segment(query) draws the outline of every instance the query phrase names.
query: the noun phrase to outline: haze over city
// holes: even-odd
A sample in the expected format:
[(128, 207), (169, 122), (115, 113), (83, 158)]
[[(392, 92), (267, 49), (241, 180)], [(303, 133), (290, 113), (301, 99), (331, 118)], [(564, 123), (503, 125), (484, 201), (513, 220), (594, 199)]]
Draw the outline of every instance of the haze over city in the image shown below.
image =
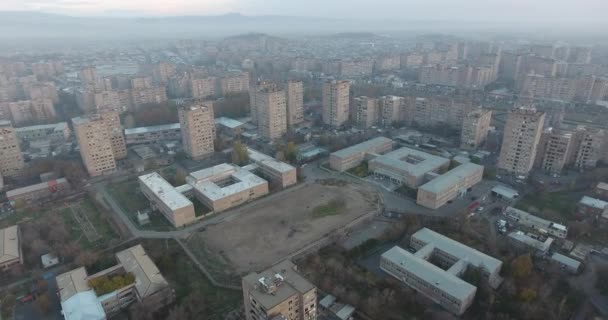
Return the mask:
[(608, 319), (608, 18), (608, 2), (597, 0), (325, 0), (291, 1), (269, 0), (0, 0), (0, 318), (22, 320), (363, 320)]

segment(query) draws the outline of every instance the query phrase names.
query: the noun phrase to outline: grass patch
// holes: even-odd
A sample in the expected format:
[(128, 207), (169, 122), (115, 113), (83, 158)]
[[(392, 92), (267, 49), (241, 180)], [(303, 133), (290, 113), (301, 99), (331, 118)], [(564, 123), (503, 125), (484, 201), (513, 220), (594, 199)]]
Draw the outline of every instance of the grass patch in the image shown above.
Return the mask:
[(546, 192), (536, 193), (532, 193), (525, 196), (516, 204), (516, 208), (537, 214), (544, 218), (557, 220), (564, 219), (569, 219), (573, 218), (576, 211), (577, 202), (581, 199), (582, 194), (574, 192), (563, 191), (551, 193)]
[(343, 199), (331, 199), (328, 203), (321, 205), (317, 206), (312, 210), (312, 214), (313, 218), (319, 218), (323, 217), (336, 215), (340, 214), (345, 210), (346, 204)]
[(196, 233), (188, 240), (187, 245), (192, 252), (197, 258), (211, 274), (213, 278), (222, 283), (236, 286), (240, 286), (241, 282), (240, 278), (229, 261), (229, 259), (222, 254), (224, 253), (217, 253), (209, 249), (206, 245), (200, 233)]
[(61, 209), (58, 213), (62, 216), (63, 220), (70, 232), (71, 238), (79, 243), (83, 249), (90, 249), (98, 247), (104, 247), (111, 241), (119, 237), (107, 219), (95, 206), (89, 198), (86, 198), (77, 204), (87, 217), (96, 230), (100, 237), (97, 241), (90, 242), (82, 231), (81, 227), (74, 217), (72, 210), (77, 210), (69, 208)]
[(369, 176), (370, 172), (369, 171), (367, 162), (364, 162), (359, 165), (355, 167), (348, 170), (348, 172), (359, 177), (363, 178)]

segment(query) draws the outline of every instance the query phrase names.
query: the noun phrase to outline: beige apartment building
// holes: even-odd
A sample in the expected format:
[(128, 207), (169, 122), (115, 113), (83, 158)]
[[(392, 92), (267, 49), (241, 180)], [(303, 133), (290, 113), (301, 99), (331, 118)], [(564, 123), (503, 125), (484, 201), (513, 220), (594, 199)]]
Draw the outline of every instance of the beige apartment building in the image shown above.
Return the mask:
[(25, 100), (14, 102), (7, 102), (0, 104), (0, 108), (4, 117), (10, 116), (10, 118), (15, 125), (36, 122), (44, 122), (52, 120), (56, 118), (56, 112), (52, 100), (48, 99), (38, 99), (36, 100)]
[(130, 82), (130, 86), (132, 90), (138, 90), (143, 89), (150, 88), (153, 86), (151, 77), (146, 76), (144, 77), (136, 77), (131, 79)]
[(257, 124), (257, 109), (258, 101), (257, 103), (258, 92), (266, 90), (270, 90), (277, 87), (275, 83), (271, 81), (263, 80), (265, 81), (258, 81), (254, 88), (249, 92), (250, 102), (250, 107), (251, 123)]
[(163, 61), (156, 64), (153, 69), (153, 79), (158, 83), (162, 84), (166, 84), (168, 81), (170, 77), (174, 75), (176, 71), (176, 67), (175, 64), (169, 62)]
[(22, 156), (15, 130), (10, 121), (0, 121), (0, 176), (17, 176), (24, 167), (24, 160)]
[(461, 128), (463, 124), (463, 120), (466, 115), (476, 109), (468, 99), (463, 99), (457, 98), (453, 99), (447, 98), (416, 98), (413, 104), (413, 114), (412, 121), (421, 126), (433, 126), (446, 125), (453, 128)]
[(370, 98), (365, 96), (361, 96), (354, 99), (355, 109), (354, 121), (356, 125), (362, 128), (369, 128), (376, 125), (378, 123), (379, 113), (379, 109), (378, 100), (375, 98)]
[(50, 99), (53, 103), (57, 103), (59, 98), (56, 87), (55, 87), (54, 83), (50, 82), (40, 82), (42, 83), (37, 83), (33, 85), (29, 86), (23, 88), (26, 96), (29, 100)]
[(230, 93), (234, 93), (245, 92), (249, 91), (249, 73), (245, 72), (241, 72), (236, 74), (228, 75), (220, 79), (219, 84), (220, 92), (225, 95)]
[(498, 161), (498, 168), (514, 174), (527, 176), (534, 163), (538, 145), (540, 140), (545, 118), (545, 113), (539, 112), (533, 108), (519, 108), (509, 112), (506, 121), (501, 149)]
[(303, 82), (299, 80), (288, 80), (286, 88), (287, 102), (287, 123), (290, 128), (299, 123), (304, 122), (304, 104), (303, 99), (304, 91)]
[(258, 131), (261, 137), (268, 140), (273, 140), (281, 138), (287, 131), (287, 115), (286, 96), (285, 92), (276, 86), (265, 86), (257, 91), (255, 94), (255, 108), (257, 116)]
[(132, 89), (131, 92), (132, 104), (135, 109), (137, 109), (147, 104), (159, 104), (167, 101), (168, 100), (165, 87), (148, 87), (144, 88), (140, 88)]
[(492, 111), (480, 109), (469, 113), (464, 117), (462, 126), (461, 137), (461, 149), (474, 150), (484, 143), (487, 137), (491, 121)]
[(334, 81), (326, 81), (323, 86), (322, 98), (323, 116), (323, 120), (326, 125), (333, 127), (339, 127), (345, 123), (349, 118), (350, 104), (349, 100), (350, 84), (347, 80), (338, 81), (332, 80)]
[(574, 160), (574, 166), (578, 168), (592, 168), (596, 166), (598, 161), (602, 158), (602, 154), (605, 152), (608, 142), (608, 138), (605, 131), (602, 130), (580, 127), (575, 131), (576, 141), (575, 139), (576, 157)]
[(74, 132), (76, 136), (80, 150), (81, 157), (90, 176), (98, 176), (116, 170), (116, 159), (120, 159), (126, 157), (127, 153), (123, 132), (118, 113), (114, 112), (96, 114), (73, 118), (72, 121), (74, 128)]
[(316, 287), (310, 282), (298, 273), (297, 266), (287, 259), (259, 273), (253, 272), (242, 278), (242, 285), (246, 320), (280, 319), (299, 320), (317, 320), (317, 294)]
[(78, 76), (80, 80), (84, 85), (89, 84), (93, 84), (97, 82), (98, 78), (97, 72), (95, 67), (93, 66), (89, 66), (91, 67), (87, 67), (80, 69)]
[(551, 128), (547, 128), (542, 134), (537, 149), (537, 153), (535, 159), (536, 166), (541, 168), (542, 170), (553, 173), (560, 173), (569, 163), (573, 156), (575, 140), (573, 134), (570, 132), (564, 132)]
[(200, 102), (190, 106), (186, 106), (179, 109), (178, 114), (180, 124), (182, 132), (182, 141), (185, 152), (193, 159), (200, 159), (214, 152), (214, 141), (216, 136), (214, 119), (213, 106)]
[(216, 91), (217, 79), (214, 77), (207, 77), (203, 78), (195, 78), (190, 80), (190, 90), (192, 98), (204, 98), (216, 95)]
[(402, 108), (403, 98), (397, 96), (390, 95), (378, 98), (379, 108), (379, 124), (385, 127), (389, 127), (395, 122), (402, 120), (401, 114)]

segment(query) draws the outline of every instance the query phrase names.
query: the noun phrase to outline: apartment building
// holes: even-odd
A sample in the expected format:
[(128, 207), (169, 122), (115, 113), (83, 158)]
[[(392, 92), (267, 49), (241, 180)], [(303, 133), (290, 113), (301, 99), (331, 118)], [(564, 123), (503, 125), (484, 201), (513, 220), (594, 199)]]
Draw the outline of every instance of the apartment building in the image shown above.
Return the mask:
[(98, 81), (98, 77), (96, 68), (93, 66), (88, 66), (90, 67), (85, 67), (80, 69), (78, 76), (79, 80), (83, 83), (83, 85), (94, 83)]
[(479, 109), (464, 115), (461, 134), (461, 143), (460, 145), (462, 149), (470, 150), (474, 150), (481, 146), (486, 141), (490, 126), (491, 121), (492, 111), (490, 110)]
[(580, 126), (574, 131), (575, 139), (576, 157), (574, 160), (574, 166), (582, 169), (595, 167), (597, 163), (602, 157), (602, 153), (605, 152), (608, 142), (608, 138), (605, 131)]
[(179, 109), (178, 114), (180, 124), (182, 132), (182, 140), (185, 152), (193, 159), (200, 159), (214, 152), (214, 142), (216, 135), (213, 108), (210, 104), (200, 103), (192, 105), (183, 107)]
[(68, 126), (67, 122), (54, 123), (56, 124), (39, 125), (15, 128), (16, 137), (21, 141), (26, 141), (30, 142), (35, 141), (49, 141), (51, 145), (59, 145), (67, 142), (70, 137), (71, 132)]
[(420, 126), (446, 126), (459, 129), (463, 126), (463, 120), (465, 116), (476, 109), (468, 99), (432, 98), (416, 98), (413, 103), (413, 114), (412, 121)]
[(242, 284), (246, 320), (279, 319), (302, 320), (317, 320), (317, 292), (315, 286), (298, 273), (297, 266), (287, 259), (259, 273), (253, 272), (242, 278)]
[(537, 150), (544, 124), (545, 118), (545, 113), (539, 112), (532, 108), (519, 108), (509, 112), (505, 125), (502, 145), (498, 161), (498, 168), (514, 174), (527, 176), (534, 163)]
[(194, 78), (190, 80), (190, 93), (193, 98), (205, 98), (216, 95), (217, 89), (216, 90), (217, 82), (217, 78), (213, 77), (207, 77), (203, 78)]
[(269, 193), (268, 182), (247, 170), (234, 165), (224, 163), (216, 166), (193, 172), (186, 178), (186, 182), (191, 185), (198, 200), (217, 213), (263, 196)]
[(349, 119), (350, 97), (349, 98), (350, 83), (344, 80), (340, 81), (331, 80), (333, 81), (326, 81), (323, 86), (322, 98), (323, 112), (323, 122), (327, 125), (333, 127), (339, 127), (345, 123)]
[[(85, 268), (81, 267), (59, 275), (56, 278), (63, 316), (67, 320), (75, 320), (82, 319), (99, 320), (113, 317), (136, 301), (145, 302), (149, 310), (153, 312), (172, 303), (175, 299), (175, 293), (141, 245), (138, 245), (116, 253), (117, 264), (92, 275), (88, 275)], [(120, 279), (121, 285), (117, 285), (112, 279)]]
[(303, 100), (304, 92), (303, 82), (299, 80), (288, 80), (286, 87), (287, 102), (287, 123), (290, 128), (299, 123), (304, 122), (304, 104)]
[(240, 72), (242, 73), (231, 74), (221, 78), (219, 82), (219, 86), (220, 92), (224, 95), (231, 93), (245, 92), (249, 91), (249, 73), (245, 72)]
[(118, 114), (114, 112), (108, 112), (110, 113), (96, 114), (73, 118), (72, 121), (76, 138), (80, 149), (80, 153), (86, 168), (90, 176), (97, 176), (114, 171), (116, 168), (116, 159), (124, 158), (127, 154), (123, 131)]
[(26, 98), (30, 100), (35, 100), (48, 99), (55, 103), (59, 101), (57, 90), (53, 82), (40, 82), (35, 84), (24, 87), (23, 88), (24, 93)]
[(339, 75), (346, 78), (351, 77), (358, 77), (370, 75), (372, 74), (374, 65), (374, 61), (371, 59), (342, 59), (339, 65), (340, 71)]
[(14, 225), (0, 230), (0, 238), (2, 242), (2, 250), (0, 253), (0, 270), (4, 271), (8, 270), (14, 266), (21, 264), (23, 264), (23, 255), (21, 245), (21, 233), (19, 227), (16, 225)]
[(382, 126), (387, 127), (391, 126), (394, 122), (398, 122), (402, 119), (401, 115), (402, 105), (403, 98), (397, 96), (390, 95), (378, 98), (379, 110), (379, 124)]
[(468, 189), (471, 188), (482, 180), (484, 167), (473, 163), (464, 163), (449, 171), (435, 178), (419, 187), (417, 193), (417, 204), (432, 209), (437, 209), (459, 196), (466, 194)]
[(254, 87), (249, 93), (250, 101), (250, 114), (252, 123), (257, 124), (257, 106), (259, 102), (257, 100), (258, 92), (271, 90), (275, 90), (277, 87), (276, 83), (269, 81), (263, 80), (265, 81), (258, 81)]
[(15, 125), (35, 122), (43, 122), (52, 120), (57, 117), (55, 109), (52, 100), (48, 99), (38, 99), (36, 100), (24, 100), (13, 102), (7, 102), (0, 104), (1, 112), (6, 120), (8, 115)]
[(543, 234), (550, 235), (563, 239), (567, 237), (568, 230), (566, 226), (550, 221), (544, 219), (533, 215), (525, 211), (521, 210), (511, 207), (507, 207), (504, 212), (504, 213), (508, 219), (519, 225), (526, 227)]
[(329, 162), (331, 169), (342, 172), (346, 171), (359, 165), (365, 160), (368, 154), (373, 153), (382, 154), (391, 151), (393, 147), (393, 140), (383, 137), (378, 137), (373, 139), (372, 139), (332, 153), (331, 152)]
[(375, 59), (374, 64), (374, 70), (378, 72), (395, 70), (399, 70), (401, 67), (401, 57), (398, 55), (383, 55)]
[(539, 141), (535, 161), (536, 165), (545, 171), (552, 173), (561, 173), (564, 168), (568, 165), (574, 150), (575, 139), (571, 132), (565, 132), (551, 128), (547, 128), (543, 132)]
[(168, 82), (169, 78), (173, 76), (176, 72), (176, 68), (175, 64), (169, 62), (163, 61), (161, 61), (155, 65), (152, 71), (153, 73), (153, 78), (156, 82), (161, 84), (165, 84)]
[(154, 126), (130, 128), (124, 130), (124, 133), (126, 145), (144, 144), (159, 143), (157, 142), (180, 140), (182, 137), (182, 133), (180, 123), (175, 123), (171, 124), (167, 124)]
[(25, 165), (21, 152), (15, 130), (10, 121), (0, 121), (0, 176), (5, 177), (10, 177), (18, 175)]
[(356, 125), (362, 128), (369, 128), (378, 124), (379, 118), (379, 106), (377, 98), (370, 98), (365, 96), (361, 96), (354, 99), (355, 109), (354, 121)]
[(258, 130), (258, 132), (262, 138), (269, 140), (275, 140), (280, 138), (287, 133), (287, 113), (286, 92), (275, 85), (268, 85), (258, 89), (255, 93), (255, 107)]
[(136, 110), (147, 104), (160, 104), (165, 102), (168, 100), (165, 87), (146, 87), (142, 88), (136, 88), (131, 90), (132, 105)]
[(176, 227), (181, 227), (195, 221), (195, 213), (193, 203), (157, 173), (154, 172), (149, 174), (143, 175), (138, 177), (140, 189), (149, 201), (153, 209), (159, 210), (172, 225)]

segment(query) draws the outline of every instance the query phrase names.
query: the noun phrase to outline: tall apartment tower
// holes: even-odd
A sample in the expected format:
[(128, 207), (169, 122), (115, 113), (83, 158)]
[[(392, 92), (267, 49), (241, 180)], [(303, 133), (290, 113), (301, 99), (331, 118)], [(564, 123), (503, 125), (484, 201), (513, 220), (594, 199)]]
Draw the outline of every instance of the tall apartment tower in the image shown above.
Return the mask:
[(14, 129), (10, 121), (1, 120), (0, 123), (0, 172), (1, 176), (17, 176), (24, 166), (24, 162), (19, 145), (19, 143)]
[(213, 105), (199, 102), (196, 104), (180, 108), (178, 112), (179, 121), (181, 126), (183, 146), (189, 157), (193, 159), (200, 159), (214, 152), (214, 141), (216, 136), (214, 118)]
[(264, 138), (268, 140), (274, 140), (283, 136), (287, 131), (287, 116), (286, 95), (284, 90), (282, 90), (275, 85), (271, 86), (266, 86), (256, 92), (255, 104), (256, 116), (259, 134)]
[(545, 119), (545, 113), (539, 112), (534, 108), (519, 108), (509, 112), (505, 125), (502, 145), (500, 155), (498, 161), (498, 168), (513, 174), (522, 175), (527, 175), (533, 166)]
[(316, 287), (297, 272), (297, 268), (290, 260), (285, 260), (259, 273), (253, 272), (242, 278), (242, 286), (246, 320), (277, 319), (302, 320), (317, 320), (317, 309), (316, 305), (317, 295)]
[(287, 123), (289, 127), (293, 127), (294, 125), (299, 123), (304, 120), (304, 114), (303, 97), (304, 93), (303, 82), (298, 80), (289, 80), (286, 87), (287, 103)]
[(323, 122), (327, 125), (333, 127), (338, 127), (345, 123), (349, 118), (349, 97), (350, 83), (344, 80), (338, 81), (332, 80), (334, 81), (326, 81), (323, 86), (322, 98), (323, 112)]
[(275, 83), (271, 81), (263, 80), (265, 81), (259, 81), (254, 88), (254, 89), (249, 92), (250, 100), (250, 110), (251, 122), (255, 124), (257, 124), (257, 102), (258, 92), (263, 91), (270, 88), (276, 87)]
[(124, 158), (127, 155), (125, 141), (117, 112), (107, 112), (109, 113), (95, 114), (73, 118), (72, 121), (75, 135), (77, 139), (80, 150), (81, 157), (90, 176), (98, 176), (116, 170), (116, 159)]
[(89, 84), (94, 83), (98, 80), (97, 72), (95, 67), (84, 67), (86, 68), (82, 68), (79, 72), (78, 77), (83, 84)]
[(377, 98), (370, 98), (366, 96), (361, 96), (354, 99), (355, 109), (354, 122), (355, 120), (356, 125), (362, 128), (368, 128), (373, 126), (377, 124), (378, 120), (379, 112), (379, 106)]
[(464, 116), (461, 134), (461, 149), (475, 150), (486, 140), (490, 126), (492, 111), (490, 110), (479, 109), (469, 113)]

